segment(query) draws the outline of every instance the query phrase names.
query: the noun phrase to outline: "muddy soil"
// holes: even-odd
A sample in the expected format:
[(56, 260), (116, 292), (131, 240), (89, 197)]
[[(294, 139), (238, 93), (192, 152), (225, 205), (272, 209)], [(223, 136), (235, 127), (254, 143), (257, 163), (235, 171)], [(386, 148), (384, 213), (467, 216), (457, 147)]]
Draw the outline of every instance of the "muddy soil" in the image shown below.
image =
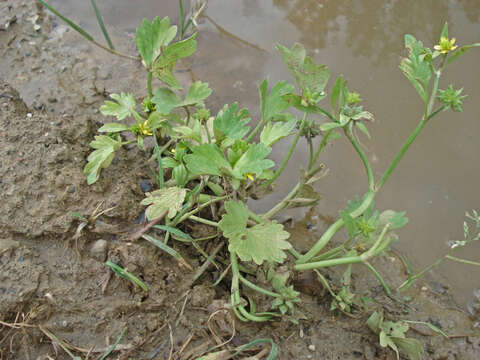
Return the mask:
[[(299, 311), (306, 319), (294, 324), (287, 320), (258, 324), (236, 322), (228, 307), (230, 293), (227, 281), (211, 286), (223, 269), (208, 270), (194, 283), (193, 273), (148, 243), (141, 241), (131, 242), (128, 237), (140, 226), (142, 208), (139, 204), (146, 186), (153, 183), (146, 155), (135, 147), (121, 152), (95, 185), (88, 187), (82, 171), (93, 135), (104, 120), (96, 110), (111, 92), (130, 91), (140, 98), (145, 84), (142, 69), (137, 63), (114, 57), (90, 45), (60, 22), (41, 11), (33, 1), (0, 1), (0, 337), (0, 359), (71, 359), (62, 346), (83, 358), (96, 359), (127, 329), (109, 359), (193, 359), (227, 340), (232, 339), (224, 348), (232, 348), (259, 338), (270, 338), (281, 347), (278, 359), (395, 359), (394, 353), (379, 346), (377, 337), (364, 325), (369, 314), (359, 313), (352, 317), (329, 311), (331, 300), (314, 278), (306, 276), (295, 283), (303, 293)], [(407, 293), (413, 300), (405, 304), (387, 298), (373, 277), (359, 268), (354, 279), (356, 292), (373, 299), (389, 318), (428, 321), (452, 336), (447, 340), (422, 325), (413, 325), (408, 335), (419, 339), (424, 346), (426, 359), (480, 359), (480, 333), (472, 327), (475, 321), (453, 303), (446, 284), (419, 282)], [(400, 284), (406, 277), (402, 262), (393, 254), (377, 260), (375, 264), (393, 286)], [(312, 218), (317, 219), (317, 228), (326, 226), (326, 220), (313, 216), (291, 227), (292, 237), (299, 250), (313, 243)], [(107, 259), (127, 268), (147, 285), (149, 290), (145, 292), (113, 274), (104, 264)], [(206, 261), (190, 249), (174, 244), (194, 270)], [(87, 224), (75, 237), (80, 222), (69, 213), (78, 212), (88, 218), (94, 215), (98, 206), (99, 211), (114, 208)], [(115, 41), (123, 52), (135, 53), (131, 33)], [(340, 274), (326, 271), (325, 275), (335, 281)], [(208, 253), (214, 247), (213, 243), (205, 246)], [(189, 81), (188, 74), (184, 72), (182, 81)], [(189, 229), (203, 233), (210, 229)], [(250, 356), (260, 351), (254, 348)]]

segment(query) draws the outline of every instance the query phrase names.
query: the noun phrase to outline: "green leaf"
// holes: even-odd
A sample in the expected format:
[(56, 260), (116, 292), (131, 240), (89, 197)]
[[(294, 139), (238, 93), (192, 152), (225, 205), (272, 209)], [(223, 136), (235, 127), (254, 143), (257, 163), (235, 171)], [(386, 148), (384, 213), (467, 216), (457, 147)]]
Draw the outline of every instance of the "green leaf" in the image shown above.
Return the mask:
[(422, 356), (424, 352), (423, 348), (421, 344), (417, 339), (409, 338), (401, 338), (391, 337), (391, 338), (395, 344), (405, 352), (408, 356), (410, 360), (422, 360)]
[(243, 202), (227, 201), (225, 205), (226, 212), (219, 223), (219, 227), (223, 232), (224, 236), (229, 239), (229, 251), (237, 254), (242, 261), (253, 261), (260, 266), (265, 261), (282, 263), (286, 257), (284, 250), (291, 248), (291, 244), (285, 240), (289, 238), (289, 233), (283, 230), (283, 225), (273, 222), (267, 222), (256, 225), (250, 228), (246, 227), (249, 214), (248, 208)]
[(268, 95), (267, 94), (268, 82), (266, 78), (259, 87), (260, 98), (261, 100), (261, 104), (262, 120), (267, 121), (274, 120), (277, 116), (290, 107), (290, 104), (283, 99), (283, 95), (285, 95), (294, 92), (294, 87), (284, 81), (280, 81), (273, 87)]
[(442, 30), (440, 38), (442, 38), (443, 37), (448, 39), (449, 37), (448, 27), (448, 23), (446, 21)]
[(180, 209), (182, 205), (186, 195), (186, 189), (175, 187), (171, 187), (169, 188), (164, 188), (145, 194), (148, 196), (140, 202), (143, 205), (150, 205), (146, 211), (146, 216), (150, 221), (164, 215), (165, 212), (168, 211), (167, 218), (173, 218), (177, 213)]
[(188, 172), (184, 164), (180, 164), (175, 167), (174, 167), (172, 172), (172, 176), (175, 180), (178, 187), (184, 187), (187, 183), (189, 179)]
[(355, 121), (355, 124), (360, 131), (362, 132), (370, 139), (371, 137), (369, 132), (365, 125), (362, 123), (357, 121), (356, 123)]
[(228, 161), (226, 160), (224, 155), (216, 144), (205, 144), (201, 145), (195, 146), (192, 149), (192, 154), (184, 156), (184, 160), (187, 167), (190, 172), (195, 175), (212, 175), (221, 176), (225, 170), (229, 171), (231, 167)]
[(88, 157), (87, 160), (88, 161), (84, 168), (83, 172), (87, 175), (87, 182), (89, 185), (94, 183), (98, 180), (100, 173), (103, 168), (107, 168), (111, 163), (114, 157), (115, 151), (121, 147), (122, 143), (111, 138), (111, 137), (104, 135), (98, 135), (100, 136), (95, 136), (95, 140), (90, 143), (90, 146), (95, 149)]
[(143, 20), (141, 25), (137, 30), (135, 40), (139, 51), (144, 61), (147, 68), (150, 69), (155, 59), (159, 56), (162, 47), (167, 46), (172, 41), (176, 34), (177, 30), (177, 26), (170, 26), (170, 20), (167, 16), (162, 19), (156, 16), (151, 23), (146, 19)]
[(208, 83), (197, 81), (191, 85), (187, 94), (181, 106), (191, 105), (195, 105), (200, 104), (213, 92), (209, 87)]
[(474, 44), (462, 46), (457, 49), (453, 52), (451, 54), (448, 58), (447, 60), (447, 64), (449, 64), (464, 54), (469, 50), (472, 48), (476, 47), (480, 47), (480, 43), (474, 43)]
[(339, 212), (342, 219), (344, 221), (347, 232), (350, 238), (353, 238), (358, 232), (358, 228), (356, 222), (351, 216), (348, 212), (342, 210), (342, 211)]
[(265, 170), (270, 168), (274, 166), (274, 162), (270, 160), (264, 158), (271, 152), (271, 148), (268, 147), (261, 143), (257, 143), (249, 147), (249, 148), (240, 158), (234, 165), (232, 175), (238, 179), (244, 179), (247, 174), (252, 174), (257, 175), (261, 173)]
[(336, 107), (338, 102), (338, 104), (340, 109), (343, 105), (345, 101), (346, 100), (342, 98), (343, 90), (346, 85), (346, 81), (344, 80), (342, 75), (338, 76), (334, 86), (332, 90), (331, 96), (331, 100), (332, 112), (335, 112)]
[(402, 227), (408, 223), (408, 219), (404, 216), (406, 213), (405, 211), (401, 212), (396, 212), (392, 210), (384, 210), (380, 215), (379, 221), (379, 225), (382, 227), (389, 223), (390, 225), (389, 229), (392, 230), (398, 229)]
[(449, 85), (446, 90), (439, 89), (437, 99), (442, 103), (446, 105), (451, 109), (456, 112), (462, 112), (462, 108), (463, 100), (468, 96), (462, 94), (463, 88), (455, 90), (452, 85)]
[(263, 129), (260, 135), (260, 141), (266, 146), (271, 146), (278, 141), (292, 134), (292, 131), (295, 127), (297, 123), (297, 119), (294, 118), (286, 122), (275, 122), (277, 123), (268, 122)]
[(119, 123), (106, 123), (108, 124), (104, 124), (102, 127), (97, 130), (100, 132), (104, 132), (111, 133), (120, 132), (124, 131), (129, 130), (129, 127), (123, 124)]
[(221, 141), (225, 137), (233, 139), (241, 139), (247, 134), (250, 128), (247, 124), (250, 122), (249, 114), (247, 109), (239, 109), (238, 103), (235, 102), (229, 106), (225, 105), (222, 110), (220, 110), (214, 120), (213, 127), (214, 125), (214, 133), (216, 141)]
[(303, 112), (308, 113), (323, 113), (321, 109), (320, 108), (316, 106), (311, 104), (307, 106), (305, 106), (302, 102), (302, 97), (298, 95), (294, 94), (287, 94), (283, 96), (283, 98), (290, 106), (293, 106), (297, 109)]
[(178, 59), (190, 56), (196, 51), (196, 33), (189, 38), (173, 44), (164, 49), (162, 53), (153, 64), (153, 76), (175, 89), (180, 89), (178, 81), (173, 75)]
[(328, 122), (323, 124), (319, 127), (321, 131), (327, 131), (336, 128), (342, 127), (343, 125), (339, 123), (332, 122)]
[(308, 90), (312, 92), (322, 93), (328, 81), (330, 73), (328, 67), (325, 65), (316, 65), (312, 58), (306, 56), (305, 48), (300, 43), (296, 43), (289, 49), (279, 44), (277, 45), (277, 49), (282, 53), (283, 61), (293, 76), (297, 84), (302, 91)]
[(380, 313), (376, 311), (371, 314), (366, 323), (367, 325), (373, 332), (378, 334), (380, 332), (382, 323), (383, 323), (383, 314)]
[(402, 60), (400, 66), (401, 70), (417, 91), (424, 102), (427, 102), (427, 93), (425, 90), (432, 74), (432, 69), (429, 63), (425, 58), (425, 50), (421, 41), (417, 41), (413, 36), (407, 34), (405, 37), (405, 46), (409, 52), (409, 57)]
[(173, 168), (178, 165), (178, 162), (174, 159), (169, 157), (166, 157), (162, 158), (162, 168)]
[(116, 101), (105, 101), (105, 104), (100, 107), (101, 113), (106, 116), (116, 116), (118, 120), (122, 120), (127, 117), (132, 115), (137, 118), (139, 116), (135, 109), (136, 105), (135, 100), (131, 94), (126, 94), (122, 92), (120, 95), (116, 94), (111, 94), (110, 97)]
[(183, 100), (174, 92), (170, 89), (165, 87), (160, 87), (154, 90), (154, 95), (151, 100), (155, 105), (157, 111), (163, 114), (168, 114), (175, 108), (185, 106), (195, 105), (203, 103), (203, 100), (211, 94), (212, 90), (208, 87), (208, 83), (197, 81), (191, 85), (184, 100)]

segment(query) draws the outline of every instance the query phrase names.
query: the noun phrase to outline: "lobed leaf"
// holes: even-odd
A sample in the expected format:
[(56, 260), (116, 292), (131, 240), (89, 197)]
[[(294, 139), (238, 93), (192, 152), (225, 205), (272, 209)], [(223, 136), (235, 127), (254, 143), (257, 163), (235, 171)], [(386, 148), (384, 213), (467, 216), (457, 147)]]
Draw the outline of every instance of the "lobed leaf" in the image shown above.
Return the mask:
[(170, 89), (165, 87), (160, 87), (154, 90), (154, 95), (151, 100), (155, 105), (157, 111), (163, 114), (168, 114), (175, 108), (186, 106), (201, 104), (212, 92), (207, 83), (197, 81), (191, 85), (183, 101), (175, 92)]
[(259, 90), (261, 102), (261, 107), (262, 119), (265, 121), (275, 120), (276, 117), (291, 106), (288, 102), (283, 99), (283, 96), (291, 93), (294, 91), (294, 87), (284, 81), (280, 81), (273, 87), (268, 95), (267, 94), (268, 82), (266, 78), (259, 87)]
[(90, 146), (95, 149), (88, 157), (87, 160), (88, 161), (84, 168), (83, 172), (87, 175), (87, 182), (89, 186), (94, 183), (98, 180), (100, 173), (103, 168), (107, 168), (111, 163), (114, 157), (115, 151), (122, 146), (121, 141), (117, 141), (108, 136), (104, 135), (98, 135), (100, 136), (95, 136), (95, 140), (90, 143)]
[(266, 146), (271, 146), (281, 139), (282, 139), (292, 134), (292, 131), (295, 127), (297, 123), (297, 119), (293, 118), (286, 122), (275, 122), (277, 123), (268, 122), (263, 129), (260, 135), (260, 141)]
[(249, 114), (247, 109), (239, 109), (238, 103), (236, 102), (228, 106), (226, 105), (219, 111), (213, 122), (215, 139), (220, 142), (225, 137), (233, 139), (241, 139), (247, 134), (250, 128), (247, 124), (250, 122)]
[(249, 147), (249, 148), (238, 160), (234, 165), (232, 175), (238, 179), (244, 179), (247, 174), (252, 174), (257, 175), (263, 172), (263, 171), (272, 167), (275, 165), (273, 161), (265, 158), (271, 152), (271, 148), (268, 147), (261, 143), (257, 143)]
[(163, 216), (166, 211), (168, 218), (173, 218), (181, 208), (186, 195), (186, 188), (170, 187), (168, 188), (164, 188), (148, 193), (146, 193), (147, 197), (141, 201), (141, 205), (150, 205), (146, 211), (146, 216), (150, 221)]
[(135, 109), (136, 105), (135, 100), (132, 94), (126, 94), (122, 92), (120, 95), (116, 94), (111, 94), (110, 97), (116, 101), (105, 101), (105, 104), (100, 107), (101, 113), (106, 116), (115, 116), (118, 120), (122, 120), (127, 117), (132, 115), (136, 117), (138, 116)]
[(216, 144), (204, 144), (202, 145), (194, 146), (192, 149), (192, 154), (184, 156), (184, 160), (187, 167), (190, 172), (195, 175), (206, 175), (204, 174), (221, 176), (225, 170), (230, 170), (231, 166), (221, 151)]
[(286, 257), (284, 250), (291, 248), (291, 244), (285, 240), (289, 238), (290, 234), (283, 230), (283, 225), (274, 222), (265, 222), (247, 229), (247, 222), (249, 215), (248, 207), (243, 202), (229, 201), (225, 203), (226, 213), (218, 224), (223, 233), (229, 240), (229, 251), (237, 254), (242, 261), (253, 261), (260, 266), (264, 261), (275, 262), (282, 262)]
[(138, 49), (147, 68), (151, 69), (154, 61), (160, 54), (161, 48), (168, 45), (174, 38), (177, 32), (177, 26), (170, 26), (170, 19), (167, 17), (160, 19), (157, 15), (151, 23), (146, 19), (143, 20), (141, 25), (137, 30), (135, 40)]

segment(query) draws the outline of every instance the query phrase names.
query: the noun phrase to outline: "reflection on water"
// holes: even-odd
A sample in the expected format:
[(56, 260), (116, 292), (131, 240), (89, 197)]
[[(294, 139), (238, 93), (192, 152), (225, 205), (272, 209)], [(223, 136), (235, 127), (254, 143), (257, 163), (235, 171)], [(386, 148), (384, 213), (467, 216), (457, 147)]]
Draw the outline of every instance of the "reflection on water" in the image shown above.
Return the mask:
[[(215, 91), (210, 100), (214, 112), (227, 103), (238, 101), (242, 107), (250, 107), (253, 118), (258, 118), (258, 84), (267, 76), (272, 84), (281, 79), (292, 80), (273, 47), (278, 42), (288, 46), (297, 41), (303, 43), (318, 62), (327, 63), (331, 68), (333, 78), (342, 72), (348, 77), (350, 87), (361, 93), (367, 109), (375, 114), (376, 122), (369, 126), (373, 139), (360, 138), (378, 178), (417, 123), (423, 108), (414, 90), (398, 69), (400, 57), (404, 55), (403, 35), (410, 32), (429, 46), (438, 42), (438, 36), (445, 21), (450, 23), (450, 33), (461, 44), (480, 42), (480, 0), (439, 1), (435, 0), (354, 0), (210, 0), (206, 15), (213, 21), (204, 20), (200, 28), (198, 53), (189, 61), (198, 79), (207, 80)], [(429, 124), (399, 165), (396, 172), (377, 198), (378, 209), (406, 210), (411, 222), (400, 233), (400, 241), (396, 246), (410, 257), (419, 269), (445, 254), (447, 240), (462, 239), (463, 212), (473, 208), (480, 209), (480, 169), (476, 166), (480, 152), (480, 117), (477, 110), (480, 99), (479, 75), (480, 51), (472, 50), (470, 54), (460, 59), (441, 82), (441, 89), (452, 83), (459, 87), (464, 86), (467, 95), (463, 113), (444, 112)], [(361, 195), (366, 189), (364, 171), (351, 146), (340, 139), (327, 149), (322, 159), (331, 171), (318, 187), (324, 197), (317, 209), (321, 214), (336, 217), (338, 213), (354, 195)], [(100, 3), (105, 15), (105, 22), (119, 33), (132, 31), (144, 16), (167, 15), (176, 20), (176, 1), (161, 2), (153, 0), (105, 0)], [(445, 263), (438, 270), (452, 285), (453, 291), (461, 293), (458, 299), (465, 303), (478, 283), (480, 270), (465, 265)], [(289, 191), (301, 165), (306, 161), (308, 154), (304, 146), (297, 149), (286, 172), (279, 182), (278, 193), (282, 195)], [(76, 19), (86, 19), (91, 29), (97, 28), (86, 2), (53, 0), (66, 12), (73, 13)], [(457, 256), (479, 260), (480, 246), (462, 250)], [(286, 140), (275, 147), (273, 156), (276, 161), (282, 158), (289, 144)], [(259, 211), (268, 209), (276, 200), (270, 197), (256, 206)], [(326, 225), (319, 219), (318, 228)]]
[(297, 27), (300, 31), (301, 35), (298, 40), (309, 48), (325, 48), (329, 37), (334, 39), (343, 36), (348, 47), (352, 49), (354, 55), (360, 55), (368, 57), (375, 64), (392, 58), (392, 49), (400, 50), (402, 46), (398, 39), (403, 39), (404, 29), (415, 29), (415, 33), (429, 43), (436, 41), (437, 29), (441, 27), (445, 21), (450, 21), (447, 2), (435, 0), (410, 1), (400, 0), (341, 1), (337, 0), (327, 0), (322, 2), (307, 0), (274, 0), (272, 3), (285, 11), (285, 18)]

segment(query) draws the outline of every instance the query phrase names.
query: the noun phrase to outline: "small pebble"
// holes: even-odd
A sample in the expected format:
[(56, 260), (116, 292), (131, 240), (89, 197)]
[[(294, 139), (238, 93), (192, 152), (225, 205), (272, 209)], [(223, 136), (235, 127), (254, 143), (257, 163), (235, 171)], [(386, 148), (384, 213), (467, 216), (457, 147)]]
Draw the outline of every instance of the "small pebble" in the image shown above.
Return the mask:
[(308, 346), (308, 349), (313, 352), (313, 351), (317, 350), (316, 349), (315, 345), (312, 344)]
[(106, 260), (107, 254), (107, 246), (108, 244), (106, 240), (100, 239), (99, 238), (92, 246), (90, 250), (90, 253), (91, 257), (99, 261), (103, 262)]
[(32, 116), (32, 113), (28, 113), (25, 115), (29, 118), (32, 118), (33, 114)]
[(152, 186), (148, 180), (142, 180), (140, 183), (140, 187), (143, 193), (150, 192), (152, 190)]
[(429, 289), (425, 286), (424, 285), (421, 289), (421, 291), (425, 291), (424, 292), (428, 290)]

